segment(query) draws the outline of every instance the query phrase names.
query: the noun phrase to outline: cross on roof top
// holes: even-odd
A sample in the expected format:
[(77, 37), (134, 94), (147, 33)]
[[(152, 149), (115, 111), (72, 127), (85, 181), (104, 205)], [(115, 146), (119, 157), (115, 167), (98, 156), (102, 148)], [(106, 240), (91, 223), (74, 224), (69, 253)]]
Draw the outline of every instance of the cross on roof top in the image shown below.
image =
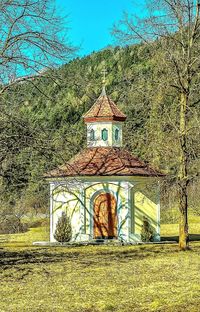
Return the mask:
[(104, 85), (106, 82), (106, 77), (107, 71), (105, 67), (104, 67), (102, 71), (103, 79), (102, 81)]
[(101, 95), (106, 95), (106, 88), (105, 90), (106, 82), (106, 77), (107, 71), (105, 67), (105, 64), (104, 67), (102, 71), (101, 72), (103, 76), (102, 83), (103, 84), (102, 93)]

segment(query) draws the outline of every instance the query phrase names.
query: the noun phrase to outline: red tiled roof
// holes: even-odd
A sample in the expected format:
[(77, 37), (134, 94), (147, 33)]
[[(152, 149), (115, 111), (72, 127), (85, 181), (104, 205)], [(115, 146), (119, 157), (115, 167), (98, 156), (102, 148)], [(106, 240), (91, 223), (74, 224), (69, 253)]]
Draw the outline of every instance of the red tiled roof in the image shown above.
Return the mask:
[(126, 119), (126, 115), (122, 113), (113, 101), (107, 96), (105, 92), (103, 92), (94, 104), (90, 109), (83, 117), (85, 122), (100, 121), (114, 120), (119, 121), (123, 121)]
[(152, 177), (159, 176), (163, 176), (163, 174), (155, 170), (147, 165), (136, 157), (132, 155), (127, 151), (123, 149), (119, 148), (103, 147), (98, 147), (94, 148), (88, 148), (80, 152), (67, 163), (51, 171), (44, 176), (47, 178), (59, 177), (78, 176), (147, 176)]

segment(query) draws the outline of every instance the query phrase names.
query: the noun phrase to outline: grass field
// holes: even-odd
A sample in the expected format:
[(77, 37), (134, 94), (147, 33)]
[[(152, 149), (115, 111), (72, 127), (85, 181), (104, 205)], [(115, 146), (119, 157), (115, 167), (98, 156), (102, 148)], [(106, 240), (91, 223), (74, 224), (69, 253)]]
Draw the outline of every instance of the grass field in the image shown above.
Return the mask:
[[(16, 234), (0, 235), (0, 247), (2, 243), (3, 245), (4, 246), (29, 246), (35, 241), (48, 241), (49, 239), (49, 228), (47, 224), (46, 226), (42, 226), (34, 228), (30, 228), (27, 232), (23, 233)], [(179, 228), (178, 224), (161, 224), (161, 235), (163, 239), (167, 239), (174, 240), (178, 239), (178, 234)], [(200, 240), (200, 216), (189, 215), (189, 229), (192, 240)]]
[[(35, 247), (31, 245), (32, 241), (48, 240), (48, 227), (33, 228), (24, 234), (0, 235), (0, 292), (1, 296), (0, 307), (0, 312), (17, 312), (34, 311), (48, 312), (52, 311), (61, 312), (107, 312), (111, 311), (122, 312), (148, 311), (171, 312), (200, 312), (200, 242), (191, 242), (191, 251), (179, 252), (177, 244), (167, 245), (113, 246), (59, 247)], [(161, 232), (163, 236), (176, 236), (178, 227), (174, 225), (162, 225)], [(195, 220), (191, 228), (193, 234), (200, 234), (200, 226)]]
[(192, 251), (179, 252), (177, 245), (160, 245), (115, 247), (91, 246), (72, 248), (65, 248), (59, 247), (55, 248), (21, 247), (16, 248), (6, 247), (0, 249), (1, 263), (0, 290), (1, 296), (1, 304), (0, 311), (42, 311), (97, 312), (114, 311), (118, 312), (149, 311), (161, 311), (165, 312), (184, 311), (199, 311), (200, 303), (200, 243), (192, 243)]

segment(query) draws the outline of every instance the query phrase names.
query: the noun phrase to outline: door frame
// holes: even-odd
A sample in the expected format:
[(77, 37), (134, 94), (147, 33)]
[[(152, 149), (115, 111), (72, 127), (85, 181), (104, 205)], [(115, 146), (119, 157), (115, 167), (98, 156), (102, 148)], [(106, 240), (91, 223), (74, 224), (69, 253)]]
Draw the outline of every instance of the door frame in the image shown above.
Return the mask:
[(92, 195), (90, 203), (90, 234), (92, 239), (94, 239), (94, 204), (95, 200), (100, 194), (104, 194), (109, 193), (115, 198), (116, 204), (116, 210), (117, 228), (117, 234), (115, 238), (113, 239), (117, 239), (118, 237), (119, 228), (118, 211), (118, 204), (115, 192), (106, 188), (107, 189), (103, 189), (103, 187), (101, 190), (97, 191)]

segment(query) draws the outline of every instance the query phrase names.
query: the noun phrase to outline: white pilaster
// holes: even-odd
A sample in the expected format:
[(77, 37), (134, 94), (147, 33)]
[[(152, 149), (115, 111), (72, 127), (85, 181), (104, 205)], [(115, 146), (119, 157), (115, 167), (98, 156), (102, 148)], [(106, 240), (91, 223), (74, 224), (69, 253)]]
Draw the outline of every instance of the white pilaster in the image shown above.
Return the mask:
[(55, 240), (53, 234), (53, 220), (54, 216), (53, 211), (53, 197), (54, 183), (52, 182), (50, 182), (50, 242), (54, 242)]

